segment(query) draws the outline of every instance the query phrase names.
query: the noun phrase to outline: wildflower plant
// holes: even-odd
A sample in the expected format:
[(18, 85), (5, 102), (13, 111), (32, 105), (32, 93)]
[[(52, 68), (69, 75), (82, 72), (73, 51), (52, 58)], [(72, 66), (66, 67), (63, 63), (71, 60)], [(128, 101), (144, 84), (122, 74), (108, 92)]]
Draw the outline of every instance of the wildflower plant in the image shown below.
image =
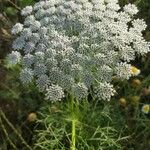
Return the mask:
[[(45, 94), (45, 98), (51, 102), (61, 101), (63, 98), (67, 97), (71, 104), (69, 107), (69, 116), (72, 123), (72, 130), (68, 137), (71, 150), (75, 150), (78, 146), (77, 141), (78, 123), (80, 119), (76, 113), (81, 109), (74, 99), (80, 100), (85, 99), (81, 103), (86, 102), (86, 99), (89, 94), (98, 100), (102, 100), (109, 101), (116, 92), (112, 82), (114, 76), (122, 80), (127, 79), (134, 75), (138, 75), (141, 71), (131, 64), (131, 62), (137, 55), (144, 55), (150, 51), (150, 43), (144, 39), (142, 33), (147, 28), (144, 20), (134, 18), (138, 12), (137, 6), (131, 4), (125, 5), (123, 8), (118, 5), (118, 0), (42, 0), (31, 6), (27, 6), (22, 10), (21, 14), (24, 19), (23, 23), (17, 23), (12, 29), (12, 34), (16, 36), (16, 38), (13, 43), (13, 50), (11, 54), (9, 54), (8, 59), (11, 64), (21, 64), (22, 68), (20, 74), (20, 79), (22, 83), (27, 85), (32, 82), (36, 83), (39, 90)], [(124, 100), (124, 106), (126, 105)], [(61, 136), (63, 134), (57, 134)]]
[(138, 11), (137, 7), (133, 4), (129, 4), (121, 8), (118, 3), (118, 0), (56, 0), (58, 1), (50, 0), (37, 2), (34, 6), (28, 6), (22, 10), (21, 15), (25, 18), (23, 24), (17, 23), (12, 29), (12, 34), (17, 35), (17, 37), (13, 43), (13, 47), (14, 51), (9, 55), (10, 61), (17, 64), (20, 60), (23, 66), (20, 76), (21, 81), (26, 84), (30, 83), (34, 80), (41, 91), (45, 93), (47, 99), (54, 101), (60, 100), (64, 97), (66, 92), (78, 99), (85, 99), (91, 90), (97, 99), (109, 100), (114, 95), (115, 90), (111, 82), (114, 75), (122, 79), (128, 79), (133, 75), (131, 63), (129, 62), (135, 59), (136, 55), (144, 55), (150, 51), (149, 44), (142, 36), (142, 31), (145, 30), (146, 26), (145, 22), (141, 19), (134, 19), (134, 17)]

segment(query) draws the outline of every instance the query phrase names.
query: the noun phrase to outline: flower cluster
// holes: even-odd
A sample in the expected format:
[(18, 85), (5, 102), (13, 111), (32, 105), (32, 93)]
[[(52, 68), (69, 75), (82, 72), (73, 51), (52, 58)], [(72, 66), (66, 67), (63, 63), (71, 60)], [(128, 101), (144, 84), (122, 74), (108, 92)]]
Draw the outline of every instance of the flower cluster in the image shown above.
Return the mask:
[(9, 64), (14, 65), (15, 65), (20, 62), (21, 58), (21, 54), (20, 53), (16, 51), (12, 51), (12, 53), (8, 55)]
[(98, 99), (110, 100), (111, 96), (114, 96), (115, 91), (111, 82), (113, 75), (117, 76), (122, 79), (128, 79), (132, 74), (130, 61), (135, 59), (135, 56), (140, 54), (143, 55), (150, 51), (148, 42), (146, 42), (142, 36), (142, 31), (146, 28), (145, 21), (138, 19), (133, 19), (135, 15), (138, 11), (135, 5), (131, 4), (126, 5), (123, 9), (118, 5), (118, 0), (47, 0), (38, 2), (33, 6), (28, 6), (22, 10), (22, 15), (25, 19), (23, 24), (17, 23), (12, 29), (13, 34), (17, 35), (16, 39), (13, 43), (13, 49), (21, 52), (23, 68), (20, 77), (23, 83), (30, 83), (33, 79), (36, 81), (37, 85), (41, 91), (45, 92), (47, 99), (56, 101), (64, 97), (64, 92), (72, 94), (75, 98), (80, 99), (87, 97), (88, 93), (92, 91), (94, 92)]

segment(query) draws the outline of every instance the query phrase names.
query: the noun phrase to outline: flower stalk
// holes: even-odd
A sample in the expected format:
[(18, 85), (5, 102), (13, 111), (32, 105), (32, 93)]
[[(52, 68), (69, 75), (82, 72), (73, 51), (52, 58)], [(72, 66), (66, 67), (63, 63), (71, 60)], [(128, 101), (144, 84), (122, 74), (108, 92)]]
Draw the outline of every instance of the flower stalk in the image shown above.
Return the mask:
[(76, 149), (76, 121), (74, 111), (75, 107), (74, 109), (74, 99), (75, 98), (71, 97), (71, 108), (72, 118), (71, 123), (72, 121), (72, 127), (70, 128), (72, 128), (71, 132), (72, 132), (71, 136), (72, 134), (71, 141), (71, 148), (69, 149), (74, 150)]
[(76, 120), (74, 118), (72, 121), (72, 141), (71, 150), (75, 150), (76, 148), (75, 144), (76, 146)]

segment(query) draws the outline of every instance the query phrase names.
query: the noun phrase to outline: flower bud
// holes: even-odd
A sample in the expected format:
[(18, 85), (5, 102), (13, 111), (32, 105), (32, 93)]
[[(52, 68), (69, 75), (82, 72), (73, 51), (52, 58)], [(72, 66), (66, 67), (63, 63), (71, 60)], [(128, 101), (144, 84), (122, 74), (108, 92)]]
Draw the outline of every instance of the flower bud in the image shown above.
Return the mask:
[(36, 113), (33, 112), (29, 114), (27, 118), (28, 121), (31, 122), (35, 122), (37, 118), (37, 117)]
[(127, 103), (126, 99), (122, 97), (122, 98), (119, 99), (119, 105), (123, 107), (126, 107)]
[(131, 104), (135, 106), (137, 106), (139, 104), (140, 98), (139, 96), (133, 96), (129, 99), (131, 99)]
[(131, 85), (133, 86), (131, 87), (137, 88), (141, 85), (141, 81), (138, 79), (133, 79)]

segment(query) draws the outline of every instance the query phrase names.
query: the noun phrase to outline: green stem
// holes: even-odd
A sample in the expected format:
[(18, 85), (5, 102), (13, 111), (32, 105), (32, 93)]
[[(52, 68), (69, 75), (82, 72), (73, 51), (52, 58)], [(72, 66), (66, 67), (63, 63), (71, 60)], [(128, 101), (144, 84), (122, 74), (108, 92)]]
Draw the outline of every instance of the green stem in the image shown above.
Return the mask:
[(71, 105), (72, 119), (72, 131), (71, 144), (71, 150), (75, 150), (76, 148), (76, 121), (74, 113), (74, 99), (75, 98), (71, 97)]
[(76, 120), (74, 118), (72, 121), (72, 143), (71, 150), (75, 150), (76, 140), (76, 136), (75, 138), (76, 134), (76, 125), (75, 127), (76, 123)]

